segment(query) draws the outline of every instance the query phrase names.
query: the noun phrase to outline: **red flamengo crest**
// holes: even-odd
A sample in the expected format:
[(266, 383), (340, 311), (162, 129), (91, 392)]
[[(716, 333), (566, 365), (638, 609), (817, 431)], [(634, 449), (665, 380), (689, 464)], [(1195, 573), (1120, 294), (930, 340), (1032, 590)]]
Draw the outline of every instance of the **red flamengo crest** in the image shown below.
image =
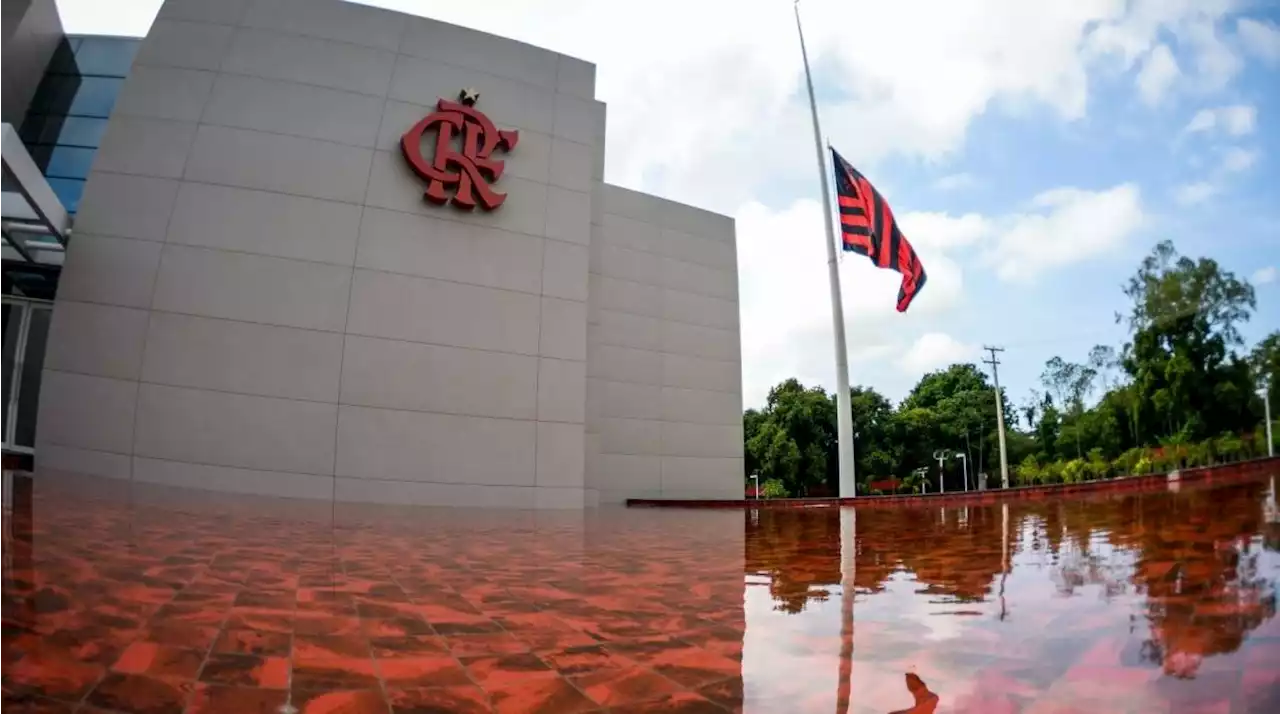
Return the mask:
[[(468, 211), (479, 205), (488, 211), (497, 208), (505, 201), (506, 194), (495, 192), (490, 184), (501, 178), (505, 162), (489, 158), (495, 149), (512, 150), (518, 142), (518, 132), (513, 130), (498, 130), (487, 116), (473, 107), (477, 95), (464, 89), (458, 103), (440, 98), (436, 111), (421, 120), (402, 136), (401, 145), (403, 155), (417, 175), (428, 182), (425, 199), (441, 206), (451, 200), (448, 192), (452, 191), (452, 204)], [(428, 129), (436, 132), (434, 157), (429, 163), (422, 153), (422, 139)], [(461, 149), (455, 148), (454, 136), (461, 136)]]

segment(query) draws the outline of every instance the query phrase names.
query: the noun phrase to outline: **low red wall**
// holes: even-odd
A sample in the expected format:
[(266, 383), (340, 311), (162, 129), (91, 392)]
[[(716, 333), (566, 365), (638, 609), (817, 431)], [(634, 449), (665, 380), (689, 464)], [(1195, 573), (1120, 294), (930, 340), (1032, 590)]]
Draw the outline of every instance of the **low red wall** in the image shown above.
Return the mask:
[[(856, 505), (860, 508), (871, 507), (951, 506), (987, 504), (1010, 500), (1034, 500), (1077, 495), (1104, 494), (1132, 491), (1154, 491), (1167, 489), (1168, 474), (1137, 475), (1070, 484), (1042, 485), (939, 494), (862, 496), (855, 498), (832, 498), (717, 500), (630, 499), (626, 505), (634, 507), (723, 508), (800, 508), (845, 505)], [(1219, 465), (1180, 470), (1179, 483), (1194, 484), (1242, 480), (1280, 472), (1280, 457), (1270, 457)]]

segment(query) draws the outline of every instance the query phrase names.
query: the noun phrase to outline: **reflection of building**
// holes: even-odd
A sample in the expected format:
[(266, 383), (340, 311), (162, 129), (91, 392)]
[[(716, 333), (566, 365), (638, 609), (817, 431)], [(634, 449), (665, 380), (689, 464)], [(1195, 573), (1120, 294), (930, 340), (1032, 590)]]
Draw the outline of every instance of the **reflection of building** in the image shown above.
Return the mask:
[[(605, 104), (595, 100), (595, 67), (586, 62), (479, 32), (336, 0), (257, 0), (240, 4), (168, 0), (132, 62), (123, 49), (92, 56), (117, 75), (85, 77), (69, 107), (94, 104), (96, 113), (30, 129), (32, 157), (47, 155), (46, 173), (58, 203), (76, 215), (65, 268), (23, 266), (57, 281), (56, 309), (33, 321), (49, 331), (48, 355), (30, 355), (39, 384), (38, 466), (207, 489), (339, 500), (567, 508), (644, 496), (742, 498), (741, 386), (734, 226), (728, 218), (603, 183)], [(500, 209), (467, 213), (423, 201), (426, 185), (401, 154), (401, 135), (465, 87), (480, 93), (475, 108), (518, 137), (495, 189), (508, 196)], [(446, 154), (450, 171), (462, 171), (481, 157), (459, 139)], [(4, 263), (30, 262), (10, 249)]]

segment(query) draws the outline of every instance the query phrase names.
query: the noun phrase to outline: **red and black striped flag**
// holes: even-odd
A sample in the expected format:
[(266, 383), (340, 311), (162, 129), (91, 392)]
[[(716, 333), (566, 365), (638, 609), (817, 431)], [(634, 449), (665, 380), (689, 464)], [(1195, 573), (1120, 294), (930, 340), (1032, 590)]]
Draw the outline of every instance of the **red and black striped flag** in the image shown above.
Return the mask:
[(869, 257), (878, 267), (900, 272), (902, 278), (897, 304), (897, 311), (904, 313), (926, 282), (926, 273), (913, 248), (899, 229), (889, 205), (869, 181), (832, 148), (835, 169), (843, 249)]

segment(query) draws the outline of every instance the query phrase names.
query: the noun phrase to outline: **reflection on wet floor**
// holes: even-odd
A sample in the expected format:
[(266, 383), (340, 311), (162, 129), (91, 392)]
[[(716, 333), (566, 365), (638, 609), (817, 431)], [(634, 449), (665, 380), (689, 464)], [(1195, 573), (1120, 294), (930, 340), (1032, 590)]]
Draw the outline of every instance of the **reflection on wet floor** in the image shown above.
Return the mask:
[(4, 712), (276, 712), (285, 704), (303, 712), (911, 712), (1280, 712), (1280, 619), (1275, 618), (1280, 562), (1280, 528), (1271, 479), (1125, 496), (947, 509), (699, 511), (610, 510), (573, 514), (394, 508), (221, 496), (115, 481), (54, 477), (14, 481), (6, 496), (3, 584)]

